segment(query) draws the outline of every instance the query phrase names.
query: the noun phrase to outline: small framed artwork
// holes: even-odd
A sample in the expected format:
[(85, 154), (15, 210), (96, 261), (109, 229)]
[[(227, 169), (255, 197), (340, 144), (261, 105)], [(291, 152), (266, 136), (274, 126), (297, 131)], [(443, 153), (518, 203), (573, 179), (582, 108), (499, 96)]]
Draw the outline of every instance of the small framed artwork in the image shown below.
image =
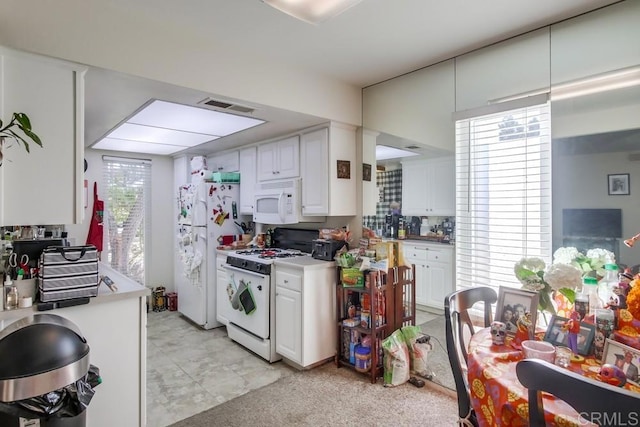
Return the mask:
[[(556, 346), (568, 346), (568, 331), (564, 328), (569, 319), (557, 315), (553, 315), (550, 322), (544, 337), (543, 340), (548, 342)], [(582, 322), (580, 325), (580, 331), (577, 338), (577, 342), (578, 354), (583, 355), (588, 355), (594, 339), (595, 333), (595, 326), (591, 324)]]
[(630, 174), (608, 174), (608, 195), (630, 195)]
[(350, 161), (346, 160), (337, 160), (337, 178), (342, 179), (350, 179)]
[(369, 164), (363, 163), (363, 181), (371, 181), (371, 164)]
[(520, 289), (500, 286), (495, 316), (495, 319), (505, 323), (508, 335), (514, 335), (517, 328), (517, 320), (526, 313), (530, 313), (532, 325), (536, 324), (537, 313), (539, 296), (537, 292)]
[(638, 384), (639, 378), (640, 354), (640, 350), (634, 348), (608, 338), (605, 343), (602, 363), (614, 365), (622, 369), (626, 376), (628, 381)]

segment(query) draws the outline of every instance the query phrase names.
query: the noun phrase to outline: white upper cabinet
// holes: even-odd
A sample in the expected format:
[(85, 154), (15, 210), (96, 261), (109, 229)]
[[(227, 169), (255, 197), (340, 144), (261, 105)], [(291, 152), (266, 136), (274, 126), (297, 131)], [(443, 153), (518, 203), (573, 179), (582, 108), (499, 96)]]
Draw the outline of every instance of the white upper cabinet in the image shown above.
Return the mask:
[(407, 161), (402, 162), (402, 211), (403, 215), (428, 216), (455, 216), (455, 166), (453, 157), (445, 157), (432, 159)]
[(259, 145), (257, 154), (258, 162), (258, 181), (262, 181), (295, 177), (300, 176), (299, 141), (298, 135), (274, 142)]
[(237, 172), (240, 170), (239, 155), (239, 151), (232, 151), (227, 153), (219, 154), (214, 155), (207, 158), (207, 168), (213, 172)]
[(320, 129), (306, 133), (301, 136), (301, 166), (302, 188), (302, 215), (307, 216), (350, 216), (356, 214), (356, 139), (355, 128), (349, 126), (332, 123), (330, 127)]
[(369, 131), (377, 131), (445, 150), (453, 151), (455, 146), (455, 131), (452, 113), (455, 109), (455, 77), (454, 60), (451, 59), (383, 82), (363, 89), (363, 122)]
[(33, 131), (42, 139), (42, 149), (34, 143), (29, 144), (31, 153), (27, 153), (22, 146), (11, 140), (5, 142), (3, 163), (0, 167), (0, 225), (42, 224), (81, 224), (84, 215), (83, 184), (84, 146), (84, 76), (86, 68), (62, 61), (0, 47), (0, 86), (1, 118), (6, 125), (14, 112), (23, 112), (29, 116)]
[(257, 152), (256, 147), (251, 147), (240, 150), (239, 154), (240, 172), (240, 214), (253, 214), (253, 209), (255, 190), (257, 179), (257, 173), (256, 169), (257, 161)]

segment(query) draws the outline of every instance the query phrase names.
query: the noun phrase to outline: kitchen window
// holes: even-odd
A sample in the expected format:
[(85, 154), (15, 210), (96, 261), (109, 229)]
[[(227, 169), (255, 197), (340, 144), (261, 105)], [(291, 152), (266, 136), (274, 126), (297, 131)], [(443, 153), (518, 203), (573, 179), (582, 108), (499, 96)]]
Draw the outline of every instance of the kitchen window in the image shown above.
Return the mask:
[(146, 237), (150, 235), (150, 226), (151, 160), (122, 158), (116, 157), (103, 156), (104, 172), (104, 181), (106, 190), (104, 223), (105, 235), (103, 258), (111, 267), (141, 284), (145, 286), (145, 259)]
[(466, 112), (457, 113), (456, 130), (456, 277), (458, 289), (482, 285), (493, 287), (497, 291), (499, 286), (521, 287), (514, 275), (514, 264), (524, 257), (538, 257), (549, 263), (551, 259), (551, 166), (550, 109), (546, 94)]

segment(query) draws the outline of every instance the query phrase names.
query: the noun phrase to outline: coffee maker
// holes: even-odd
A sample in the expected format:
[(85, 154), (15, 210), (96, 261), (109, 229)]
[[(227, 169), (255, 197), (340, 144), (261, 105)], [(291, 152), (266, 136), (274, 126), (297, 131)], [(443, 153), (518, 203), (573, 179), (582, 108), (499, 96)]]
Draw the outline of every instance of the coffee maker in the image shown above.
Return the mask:
[(398, 232), (401, 215), (395, 213), (393, 214), (389, 214), (385, 216), (385, 236), (389, 238), (398, 239)]

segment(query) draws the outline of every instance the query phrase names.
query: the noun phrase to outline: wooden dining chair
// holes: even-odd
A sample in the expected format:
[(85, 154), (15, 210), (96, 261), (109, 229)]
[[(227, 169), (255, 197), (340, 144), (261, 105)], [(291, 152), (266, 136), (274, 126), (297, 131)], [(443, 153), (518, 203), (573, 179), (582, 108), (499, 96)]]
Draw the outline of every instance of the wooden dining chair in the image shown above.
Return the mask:
[(452, 369), (458, 400), (459, 413), (458, 426), (477, 426), (477, 420), (471, 404), (467, 373), (467, 364), (468, 356), (467, 349), (470, 337), (476, 332), (469, 311), (476, 304), (483, 303), (483, 327), (489, 327), (492, 321), (492, 306), (497, 300), (497, 295), (494, 289), (483, 286), (478, 286), (453, 292), (445, 297), (445, 326), (446, 342), (449, 361)]
[(531, 427), (540, 427), (545, 426), (544, 409), (541, 396), (541, 392), (547, 392), (564, 401), (572, 407), (585, 419), (600, 426), (612, 426), (637, 425), (640, 420), (640, 393), (632, 392), (623, 388), (613, 386), (578, 374), (545, 361), (536, 359), (525, 359), (518, 362), (516, 366), (516, 372), (518, 379), (528, 390), (529, 423)]

